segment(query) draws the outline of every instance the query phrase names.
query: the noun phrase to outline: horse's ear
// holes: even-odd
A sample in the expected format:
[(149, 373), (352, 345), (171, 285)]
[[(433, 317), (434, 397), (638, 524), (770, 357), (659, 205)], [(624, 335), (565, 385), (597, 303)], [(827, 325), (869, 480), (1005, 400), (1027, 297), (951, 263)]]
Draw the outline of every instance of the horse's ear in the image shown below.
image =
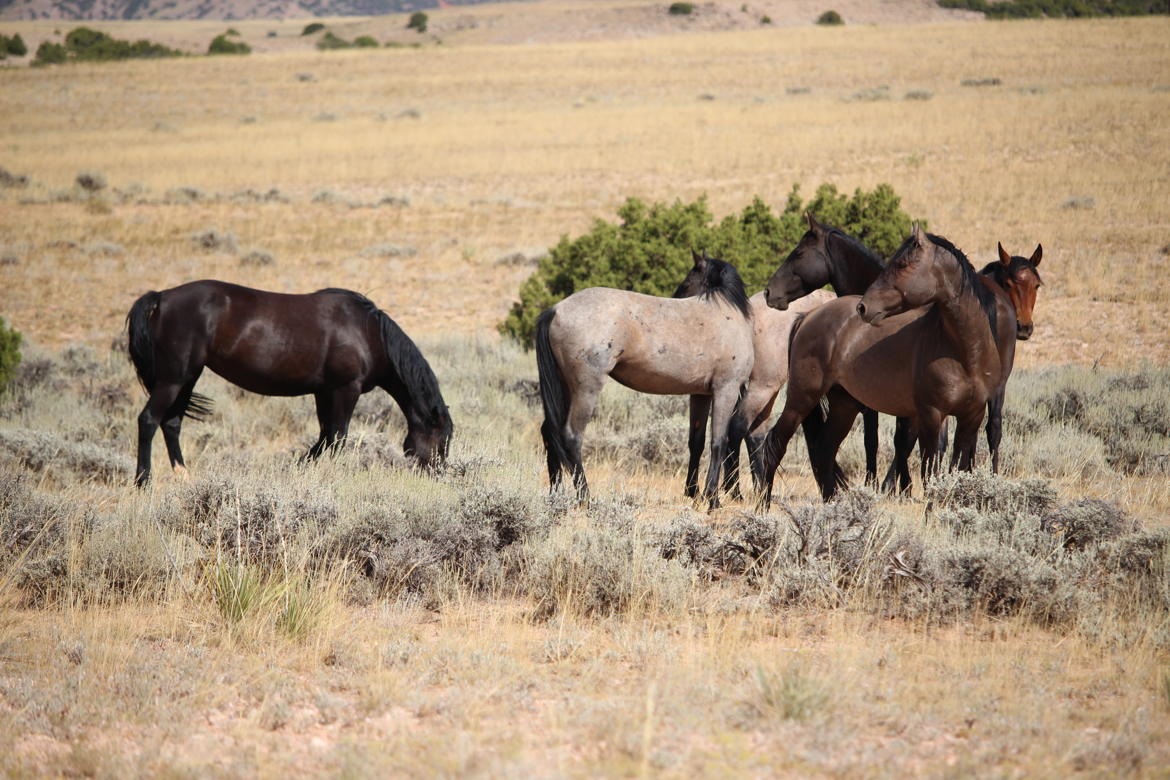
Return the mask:
[(1039, 265), (1041, 261), (1043, 252), (1042, 245), (1038, 243), (1037, 247), (1029, 261), (1034, 267)]
[(924, 235), (919, 222), (916, 221), (912, 223), (912, 231), (911, 236), (917, 244), (922, 244), (924, 240)]
[(806, 211), (804, 214), (810, 230), (817, 231), (819, 226), (811, 212)]
[(1011, 257), (1003, 247), (1001, 242), (997, 242), (997, 248), (1001, 264), (1005, 266), (1010, 266), (1011, 262)]
[(692, 248), (691, 251), (693, 262), (695, 267), (701, 269), (705, 267), (708, 259), (705, 251), (701, 254)]

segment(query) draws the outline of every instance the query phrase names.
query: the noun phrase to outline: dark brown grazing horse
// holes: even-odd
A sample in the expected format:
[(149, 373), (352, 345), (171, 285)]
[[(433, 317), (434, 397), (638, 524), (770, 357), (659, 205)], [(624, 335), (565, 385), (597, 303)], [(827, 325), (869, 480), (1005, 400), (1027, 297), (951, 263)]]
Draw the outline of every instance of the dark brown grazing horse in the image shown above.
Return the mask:
[(809, 455), (824, 498), (831, 498), (839, 483), (829, 478), (838, 448), (863, 405), (883, 413), (910, 418), (912, 431), (920, 439), (923, 479), (936, 469), (939, 431), (947, 415), (958, 419), (952, 464), (966, 470), (972, 468), (975, 438), (985, 413), (985, 404), (1000, 387), (1001, 363), (997, 342), (998, 298), (981, 280), (965, 256), (944, 238), (924, 233), (916, 227), (863, 297), (840, 297), (806, 316), (796, 329), (790, 351), (790, 377), (786, 405), (766, 444), (767, 471), (765, 500), (769, 500), (774, 473), (797, 426), (826, 395), (829, 402), (828, 416)]
[(265, 395), (286, 396), (314, 394), (321, 434), (306, 456), (314, 459), (328, 447), (343, 442), (358, 396), (380, 386), (394, 398), (406, 417), (408, 432), (402, 449), (425, 468), (445, 460), (454, 427), (435, 376), (423, 355), (393, 320), (362, 295), (343, 289), (326, 289), (310, 294), (294, 295), (263, 291), (219, 281), (203, 280), (162, 291), (149, 291), (134, 303), (127, 317), (130, 356), (149, 398), (138, 419), (138, 459), (135, 483), (141, 487), (150, 479), (152, 439), (160, 423), (172, 468), (185, 468), (178, 439), (183, 417), (202, 418), (210, 411), (208, 399), (192, 391), (205, 366), (241, 388)]

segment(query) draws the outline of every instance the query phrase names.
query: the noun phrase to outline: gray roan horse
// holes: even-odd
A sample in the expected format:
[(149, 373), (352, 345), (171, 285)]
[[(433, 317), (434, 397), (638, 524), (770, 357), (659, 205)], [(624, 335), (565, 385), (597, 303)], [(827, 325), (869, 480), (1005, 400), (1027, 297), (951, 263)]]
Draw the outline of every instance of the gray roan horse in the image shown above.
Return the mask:
[[(741, 403), (744, 418), (748, 425), (747, 446), (753, 482), (758, 490), (763, 484), (763, 444), (775, 400), (780, 390), (788, 380), (788, 350), (790, 331), (800, 316), (809, 312), (835, 297), (830, 291), (815, 290), (790, 302), (783, 311), (770, 307), (763, 291), (749, 298), (753, 328), (754, 362), (747, 391)], [(686, 485), (687, 496), (694, 496), (697, 490), (697, 474), (705, 433), (710, 400), (710, 396), (692, 396), (690, 413), (689, 462)], [(695, 265), (674, 293), (675, 299), (709, 293), (710, 276), (700, 264)], [(724, 469), (724, 490), (738, 495), (739, 441), (734, 439), (729, 442)]]
[(789, 388), (784, 409), (766, 444), (766, 500), (770, 499), (773, 476), (797, 424), (827, 395), (829, 414), (809, 455), (824, 498), (829, 499), (839, 485), (827, 477), (837, 451), (862, 405), (883, 413), (911, 419), (912, 435), (919, 437), (924, 480), (937, 466), (938, 434), (944, 417), (955, 416), (958, 422), (951, 463), (963, 469), (972, 468), (975, 442), (988, 400), (1000, 389), (1001, 359), (997, 342), (998, 298), (984, 285), (965, 256), (944, 238), (924, 233), (916, 227), (863, 297), (843, 296), (811, 313), (797, 326), (791, 347)]
[(636, 391), (657, 394), (684, 394), (708, 397), (712, 420), (710, 463), (704, 492), (712, 507), (718, 506), (719, 473), (725, 457), (732, 420), (746, 432), (746, 423), (737, 409), (754, 364), (751, 311), (743, 284), (733, 265), (693, 253), (695, 264), (709, 276), (709, 292), (699, 297), (672, 299), (607, 288), (590, 288), (576, 292), (539, 316), (535, 338), (540, 389), (545, 418), (541, 430), (546, 450), (551, 490), (560, 483), (562, 467), (570, 471), (580, 499), (588, 495), (588, 487), (581, 461), (581, 441), (607, 376)]

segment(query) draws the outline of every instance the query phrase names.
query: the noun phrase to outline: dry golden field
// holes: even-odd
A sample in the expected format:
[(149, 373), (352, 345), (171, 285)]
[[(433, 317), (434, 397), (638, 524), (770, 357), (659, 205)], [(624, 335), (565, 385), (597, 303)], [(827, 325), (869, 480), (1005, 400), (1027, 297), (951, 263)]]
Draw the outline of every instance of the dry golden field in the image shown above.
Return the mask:
[[(616, 20), (650, 5), (548, 3), (432, 12), (432, 25), (451, 32), (419, 48), (316, 52), (294, 40), (305, 20), (233, 23), (259, 50), (248, 57), (0, 69), (0, 168), (29, 177), (28, 187), (0, 189), (0, 313), (63, 378), (57, 396), (0, 408), (4, 442), (50, 433), (61, 452), (90, 443), (129, 456), (140, 397), (123, 354), (111, 352), (131, 302), (144, 291), (210, 277), (291, 293), (340, 286), (367, 293), (431, 354), (457, 425), (454, 457), (467, 474), (436, 479), (346, 456), (304, 469), (289, 456), (312, 439), (310, 401), (248, 397), (210, 377), (200, 386), (217, 400), (217, 417), (184, 433), (194, 479), (236, 480), (235, 505), (272, 487), (350, 519), (380, 509), (440, 517), (488, 482), (544, 518), (538, 411), (507, 388), (536, 374), (531, 356), (500, 342), (495, 329), (533, 265), (523, 260), (613, 214), (628, 196), (667, 201), (705, 196), (717, 217), (740, 209), (756, 195), (780, 209), (791, 186), (894, 187), (907, 211), (962, 247), (978, 266), (992, 259), (997, 240), (1019, 255), (1045, 246), (1036, 335), (1017, 349), (1018, 403), (1041, 395), (1059, 366), (1131, 372), (1170, 360), (1165, 314), (1170, 291), (1170, 20), (888, 23), (830, 29), (782, 26), (625, 39)], [(870, 590), (818, 606), (776, 602), (735, 576), (711, 581), (636, 548), (616, 578), (634, 594), (606, 615), (582, 607), (585, 585), (553, 588), (555, 610), (505, 578), (469, 586), (466, 572), (446, 572), (410, 598), (359, 592), (341, 562), (300, 581), (313, 542), (283, 553), (281, 581), (305, 588), (313, 620), (290, 634), (263, 611), (232, 623), (208, 589), (220, 562), (201, 559), (169, 524), (193, 490), (164, 472), (156, 440), (157, 486), (139, 495), (125, 480), (19, 460), (36, 495), (61, 502), (72, 525), (98, 516), (100, 531), (66, 545), (67, 598), (29, 607), (0, 568), (0, 772), (9, 775), (279, 775), (1062, 776), (1167, 775), (1170, 764), (1170, 626), (1164, 610), (1132, 614), (1109, 596), (1096, 614), (1057, 624), (978, 611), (949, 622), (889, 614)], [(553, 570), (585, 540), (604, 547), (605, 530), (686, 519), (726, 530), (755, 510), (740, 501), (709, 517), (682, 501), (680, 458), (632, 463), (599, 448), (586, 464), (602, 508), (570, 509), (516, 571)], [(1006, 442), (1010, 477), (1045, 476), (1063, 500), (1109, 498), (1149, 528), (1165, 527), (1170, 498), (1164, 471), (1116, 472), (1081, 438)], [(180, 22), (109, 24), (114, 35), (199, 43), (220, 27)], [(613, 391), (598, 437), (656, 424), (645, 400)], [(87, 592), (87, 562), (102, 557), (132, 572), (171, 571), (120, 582), (124, 598)], [(596, 28), (553, 37), (501, 30), (530, 13), (552, 24), (559, 8), (573, 21), (596, 15)], [(942, 538), (921, 498), (878, 502), (889, 523)], [(399, 443), (401, 427), (366, 398), (354, 436)], [(781, 489), (796, 506), (814, 506), (813, 482), (794, 450)], [(67, 23), (1, 23), (30, 42)], [(345, 21), (345, 37), (388, 29), (386, 20)], [(80, 172), (100, 173), (107, 185), (91, 195), (74, 184)], [(230, 238), (208, 249), (192, 239), (211, 230)], [(268, 28), (281, 36), (262, 52)]]

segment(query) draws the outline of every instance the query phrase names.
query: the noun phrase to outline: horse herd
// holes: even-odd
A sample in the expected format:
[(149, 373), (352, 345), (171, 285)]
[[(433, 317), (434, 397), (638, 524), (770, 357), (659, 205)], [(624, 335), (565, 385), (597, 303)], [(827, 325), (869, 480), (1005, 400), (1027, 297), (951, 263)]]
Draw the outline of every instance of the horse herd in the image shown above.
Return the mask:
[[(909, 453), (919, 443), (923, 479), (937, 469), (946, 445), (946, 418), (957, 419), (950, 466), (970, 470), (984, 416), (992, 469), (998, 470), (1005, 388), (1014, 362), (1015, 342), (1031, 337), (1042, 246), (1028, 258), (1009, 255), (1000, 244), (997, 259), (979, 272), (951, 242), (915, 227), (885, 266), (862, 242), (807, 215), (808, 230), (761, 292), (749, 298), (733, 265), (693, 252), (694, 265), (671, 299), (602, 287), (577, 291), (543, 313), (537, 321), (535, 345), (544, 420), (541, 427), (551, 487), (555, 491), (567, 471), (580, 498), (589, 492), (581, 458), (581, 441), (607, 376), (641, 393), (690, 395), (689, 456), (685, 491), (695, 498), (708, 416), (711, 420), (709, 464), (702, 495), (715, 508), (721, 488), (738, 495), (738, 452), (746, 440), (753, 480), (769, 502), (776, 470), (799, 424), (807, 442), (811, 468), (825, 501), (846, 483), (835, 455), (859, 413), (863, 416), (867, 482), (877, 485), (877, 413), (895, 415), (894, 460), (881, 483), (886, 490), (910, 488)], [(310, 459), (343, 442), (359, 395), (381, 386), (401, 406), (408, 428), (402, 450), (425, 469), (444, 461), (454, 427), (434, 373), (412, 340), (367, 298), (350, 290), (328, 289), (305, 295), (272, 293), (217, 281), (197, 281), (139, 297), (127, 316), (129, 354), (149, 398), (138, 419), (137, 486), (150, 480), (152, 438), (161, 425), (171, 468), (184, 469), (179, 437), (183, 418), (205, 416), (210, 402), (193, 389), (204, 367), (247, 390), (268, 395), (314, 395), (321, 434), (305, 456)], [(778, 422), (767, 430), (775, 400), (786, 382), (788, 389)]]

